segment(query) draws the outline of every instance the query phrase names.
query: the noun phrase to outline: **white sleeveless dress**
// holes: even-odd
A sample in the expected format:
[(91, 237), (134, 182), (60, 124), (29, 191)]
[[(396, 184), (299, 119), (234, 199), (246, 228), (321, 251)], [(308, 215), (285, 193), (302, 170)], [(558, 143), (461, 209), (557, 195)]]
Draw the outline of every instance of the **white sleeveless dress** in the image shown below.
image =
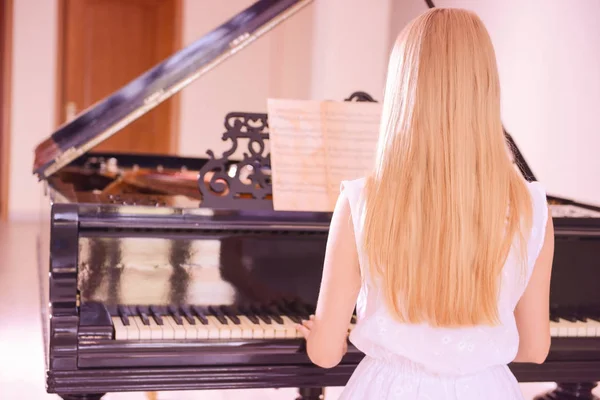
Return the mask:
[(515, 358), (518, 348), (519, 338), (513, 311), (523, 293), (543, 244), (547, 219), (547, 202), (544, 190), (538, 182), (528, 183), (533, 203), (533, 227), (528, 244), (528, 266), (525, 279), (510, 254), (504, 268), (499, 305), (501, 325), (493, 327), (486, 326), (454, 329), (434, 328), (424, 324), (415, 325), (397, 323), (387, 311), (377, 282), (369, 277), (360, 245), (362, 234), (362, 194), (365, 178), (341, 183), (349, 200), (354, 226), (363, 283), (357, 301), (357, 324), (350, 336), (350, 341), (365, 355), (341, 394), (340, 400), (372, 399), (377, 400), (393, 399), (402, 400), (522, 400), (523, 396), (515, 378), (507, 366)]

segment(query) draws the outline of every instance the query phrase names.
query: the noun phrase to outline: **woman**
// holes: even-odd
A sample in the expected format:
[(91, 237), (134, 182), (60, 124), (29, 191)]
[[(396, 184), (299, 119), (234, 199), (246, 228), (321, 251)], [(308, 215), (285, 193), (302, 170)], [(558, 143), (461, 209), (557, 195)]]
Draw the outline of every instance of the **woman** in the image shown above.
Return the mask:
[(316, 364), (327, 369), (338, 364), (347, 350), (347, 329), (356, 304), (358, 321), (349, 340), (366, 355), (344, 389), (341, 399), (523, 399), (517, 382), (506, 365), (511, 362), (543, 363), (549, 350), (549, 291), (553, 250), (553, 228), (543, 188), (537, 183), (527, 183), (515, 167), (504, 137), (500, 116), (500, 90), (494, 50), (485, 27), (477, 16), (465, 10), (435, 8), (413, 20), (400, 34), (391, 55), (375, 167), (368, 177), (344, 182), (332, 219), (316, 315), (298, 327), (306, 338), (309, 357)]

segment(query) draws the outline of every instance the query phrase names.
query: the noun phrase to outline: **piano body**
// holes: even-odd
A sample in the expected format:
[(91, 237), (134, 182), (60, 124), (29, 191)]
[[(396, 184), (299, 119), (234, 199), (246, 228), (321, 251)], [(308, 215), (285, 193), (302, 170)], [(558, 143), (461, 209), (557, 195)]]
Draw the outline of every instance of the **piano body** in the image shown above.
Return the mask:
[[(209, 151), (206, 158), (93, 153), (89, 150), (302, 8), (311, 0), (261, 0), (64, 125), (37, 147), (34, 170), (44, 185), (50, 203), (49, 214), (41, 219), (39, 268), (46, 357), (46, 390), (67, 399), (98, 399), (108, 392), (283, 387), (299, 387), (299, 399), (320, 399), (323, 387), (344, 385), (364, 355), (351, 345), (340, 366), (324, 371), (311, 364), (294, 324), (315, 310), (330, 218), (330, 213), (273, 212), (266, 114), (232, 112), (225, 117), (223, 140), (231, 141), (231, 150), (218, 156)], [(514, 364), (510, 366), (520, 381), (557, 381), (565, 391), (590, 391), (600, 378), (600, 297), (596, 286), (600, 279), (600, 208), (552, 197), (556, 230), (556, 257), (552, 287), (553, 339), (550, 357), (543, 365)], [(229, 158), (239, 146), (247, 146), (243, 160)], [(373, 101), (368, 95), (359, 92), (347, 100)], [(531, 172), (515, 147), (517, 158)]]

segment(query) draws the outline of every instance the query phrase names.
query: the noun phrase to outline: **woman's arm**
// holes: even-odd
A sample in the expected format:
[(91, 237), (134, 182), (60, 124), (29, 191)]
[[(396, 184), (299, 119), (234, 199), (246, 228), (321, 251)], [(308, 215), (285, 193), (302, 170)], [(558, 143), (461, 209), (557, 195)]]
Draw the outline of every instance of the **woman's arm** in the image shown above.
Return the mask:
[(361, 284), (361, 277), (349, 202), (343, 190), (338, 199), (331, 221), (327, 244), (321, 286), (315, 316), (308, 322), (297, 327), (304, 335), (307, 341), (307, 351), (312, 362), (323, 368), (332, 368), (340, 362), (347, 349), (347, 333)]
[(549, 209), (544, 243), (533, 270), (531, 277), (523, 295), (515, 308), (515, 317), (520, 339), (519, 348), (514, 362), (543, 363), (548, 355), (551, 340), (550, 333), (549, 299), (550, 295), (550, 284), (554, 250), (554, 232), (551, 212)]

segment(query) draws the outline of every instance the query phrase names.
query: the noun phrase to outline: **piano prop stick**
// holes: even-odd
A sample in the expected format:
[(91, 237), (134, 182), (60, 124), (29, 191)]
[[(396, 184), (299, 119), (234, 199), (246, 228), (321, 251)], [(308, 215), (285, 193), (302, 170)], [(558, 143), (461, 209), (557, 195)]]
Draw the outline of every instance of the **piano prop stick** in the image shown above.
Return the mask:
[(373, 165), (380, 124), (381, 104), (373, 102), (309, 101), (296, 100), (268, 99), (273, 200), (273, 208), (277, 211), (297, 211), (330, 212), (334, 209), (342, 180), (358, 178), (368, 174)]

